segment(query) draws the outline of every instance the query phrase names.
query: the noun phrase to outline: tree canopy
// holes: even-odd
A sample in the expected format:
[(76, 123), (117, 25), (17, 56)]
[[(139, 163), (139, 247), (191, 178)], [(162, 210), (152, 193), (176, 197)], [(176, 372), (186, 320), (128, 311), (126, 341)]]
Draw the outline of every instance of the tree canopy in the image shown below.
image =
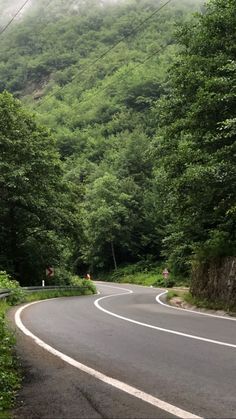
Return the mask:
[(161, 115), (159, 131), (155, 141), (156, 150), (155, 155), (161, 158), (161, 167), (156, 169), (156, 179), (167, 202), (165, 211), (168, 219), (168, 236), (165, 240), (167, 252), (176, 262), (179, 258), (183, 263), (185, 257), (195, 253), (204, 258), (214, 256), (231, 255), (235, 254), (235, 205), (236, 173), (235, 162), (236, 152), (235, 131), (236, 115), (235, 98), (236, 16), (236, 6), (234, 1), (225, 1), (217, 0), (209, 3), (205, 14), (197, 16), (189, 25), (185, 25), (179, 32), (178, 39), (183, 48), (170, 73), (167, 95), (157, 104), (156, 112)]
[(38, 125), (34, 117), (23, 109), (19, 101), (14, 99), (11, 95), (6, 92), (0, 95), (0, 188), (1, 192), (0, 211), (0, 237), (1, 247), (0, 260), (1, 266), (25, 283), (36, 283), (45, 276), (45, 268), (50, 265), (64, 267), (68, 260), (68, 256), (73, 249), (70, 243), (76, 223), (76, 206), (73, 202), (73, 196), (71, 188), (63, 182), (63, 173), (61, 163), (55, 145), (55, 141), (46, 129)]

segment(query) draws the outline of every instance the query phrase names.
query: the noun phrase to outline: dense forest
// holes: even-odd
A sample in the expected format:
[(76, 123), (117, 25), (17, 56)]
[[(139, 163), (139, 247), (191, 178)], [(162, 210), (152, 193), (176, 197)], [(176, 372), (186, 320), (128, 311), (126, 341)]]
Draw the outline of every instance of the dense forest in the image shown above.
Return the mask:
[(150, 266), (164, 261), (175, 275), (189, 277), (194, 266), (235, 256), (236, 186), (235, 157), (236, 109), (235, 105), (236, 5), (234, 0), (181, 0), (170, 1), (138, 0), (115, 2), (81, 1), (32, 1), (26, 11), (0, 37), (1, 141), (0, 180), (1, 196), (1, 268), (18, 277), (22, 283), (37, 283), (41, 278), (47, 265), (55, 266), (61, 281), (72, 271), (80, 274), (90, 270), (95, 275), (130, 263)]

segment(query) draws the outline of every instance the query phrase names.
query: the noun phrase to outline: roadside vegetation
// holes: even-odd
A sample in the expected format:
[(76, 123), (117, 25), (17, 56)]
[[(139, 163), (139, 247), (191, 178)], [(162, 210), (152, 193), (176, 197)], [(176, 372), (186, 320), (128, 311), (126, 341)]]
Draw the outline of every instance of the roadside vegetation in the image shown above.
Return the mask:
[(138, 263), (124, 266), (110, 272), (99, 275), (99, 279), (106, 281), (109, 281), (121, 283), (127, 283), (147, 286), (160, 287), (165, 287), (170, 288), (174, 286), (189, 286), (189, 278), (185, 277), (177, 276), (170, 272), (167, 279), (164, 279), (162, 271), (166, 268), (164, 264), (152, 264), (141, 262), (143, 263)]
[(0, 343), (1, 341), (0, 350), (0, 418), (4, 418), (3, 413), (9, 409), (13, 406), (14, 401), (17, 391), (20, 387), (21, 379), (19, 370), (19, 366), (15, 357), (13, 353), (15, 343), (15, 339), (13, 333), (9, 329), (6, 322), (6, 313), (10, 306), (10, 305), (5, 302), (0, 300)]
[(61, 297), (79, 296), (84, 295), (88, 295), (95, 294), (96, 292), (96, 288), (94, 284), (90, 281), (85, 280), (81, 280), (81, 285), (75, 285), (81, 288), (68, 290), (67, 289), (51, 290), (36, 291), (29, 293), (27, 293), (25, 297), (24, 302), (29, 302), (47, 299)]
[(46, 290), (27, 293), (22, 289), (17, 281), (13, 280), (4, 272), (0, 272), (0, 289), (7, 289), (11, 290), (10, 296), (6, 299), (0, 299), (0, 373), (0, 418), (8, 418), (7, 410), (11, 408), (14, 404), (14, 401), (21, 384), (21, 375), (20, 362), (16, 357), (14, 350), (15, 342), (15, 336), (7, 322), (6, 314), (10, 307), (22, 303), (35, 301), (52, 298), (94, 294), (96, 292), (96, 288), (92, 281), (84, 280), (74, 276), (71, 286), (79, 287), (77, 289), (65, 290)]
[(169, 290), (167, 294), (167, 300), (171, 305), (172, 301), (170, 301), (176, 297), (177, 297), (179, 302), (177, 304), (173, 304), (181, 307), (182, 304), (187, 303), (192, 309), (196, 308), (200, 308), (209, 310), (218, 311), (224, 311), (228, 314), (235, 316), (236, 316), (236, 306), (234, 306), (223, 303), (220, 301), (209, 302), (209, 300), (205, 299), (198, 298), (194, 296), (193, 296), (191, 292), (187, 290)]
[(236, 306), (234, 306), (223, 303), (220, 301), (209, 302), (209, 300), (205, 299), (201, 299), (194, 296), (189, 292), (189, 293), (184, 294), (184, 300), (191, 305), (196, 307), (198, 308), (202, 308), (214, 310), (221, 310), (225, 311), (234, 315), (236, 315)]
[(11, 295), (7, 301), (0, 299), (0, 343), (1, 341), (0, 350), (0, 418), (3, 417), (3, 412), (12, 407), (18, 389), (19, 389), (21, 380), (20, 375), (19, 368), (14, 352), (15, 338), (13, 333), (7, 325), (6, 316), (7, 311), (13, 304), (21, 303), (24, 299), (24, 292), (22, 291), (18, 282), (11, 280), (9, 276), (4, 272), (0, 272), (0, 289), (11, 289)]

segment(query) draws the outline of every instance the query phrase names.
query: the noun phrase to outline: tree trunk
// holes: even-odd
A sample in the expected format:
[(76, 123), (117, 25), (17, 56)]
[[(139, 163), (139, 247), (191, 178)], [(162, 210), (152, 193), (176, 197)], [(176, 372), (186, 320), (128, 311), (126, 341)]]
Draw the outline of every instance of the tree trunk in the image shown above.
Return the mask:
[(114, 265), (115, 270), (117, 270), (117, 264), (115, 255), (114, 244), (112, 240), (111, 242), (111, 246), (112, 254)]
[(9, 236), (10, 234), (10, 251), (11, 253), (10, 258), (13, 269), (13, 272), (10, 273), (17, 279), (21, 278), (20, 277), (20, 272), (18, 256), (17, 235), (16, 230), (15, 211), (14, 206), (11, 206), (9, 213), (10, 229)]

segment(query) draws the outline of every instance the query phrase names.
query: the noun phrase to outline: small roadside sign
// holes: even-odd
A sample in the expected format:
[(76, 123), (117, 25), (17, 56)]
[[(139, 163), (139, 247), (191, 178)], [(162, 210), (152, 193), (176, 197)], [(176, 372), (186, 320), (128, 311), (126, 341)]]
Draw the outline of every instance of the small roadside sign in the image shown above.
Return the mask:
[(46, 276), (49, 278), (54, 276), (54, 268), (49, 266), (46, 268)]
[(167, 268), (165, 268), (162, 273), (163, 276), (166, 280), (168, 278), (169, 274), (169, 272)]

